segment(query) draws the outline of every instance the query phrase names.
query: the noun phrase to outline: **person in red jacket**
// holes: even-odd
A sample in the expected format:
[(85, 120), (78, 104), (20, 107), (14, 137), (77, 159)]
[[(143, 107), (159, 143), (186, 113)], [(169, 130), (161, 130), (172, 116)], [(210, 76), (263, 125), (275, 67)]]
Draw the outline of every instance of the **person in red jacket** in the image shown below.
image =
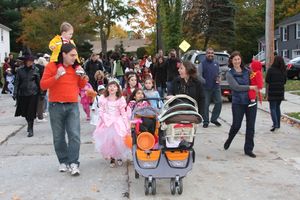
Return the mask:
[[(77, 57), (77, 51), (75, 46), (70, 43), (62, 45), (58, 60), (58, 62), (51, 62), (46, 65), (40, 84), (42, 90), (49, 90), (49, 112), (50, 120), (53, 136), (54, 146), (57, 157), (60, 164), (59, 169), (60, 172), (65, 172), (69, 170), (73, 176), (80, 174), (79, 167), (80, 134), (80, 116), (78, 102), (79, 90), (85, 86), (88, 81), (87, 75), (78, 76), (76, 73), (77, 66), (75, 62)], [(65, 136), (66, 132), (68, 136), (68, 144), (66, 141)], [(58, 67), (58, 63), (62, 63), (62, 67)]]
[[(262, 103), (262, 98), (261, 89), (262, 89), (264, 84), (263, 79), (262, 70), (262, 66), (261, 62), (256, 60), (252, 60), (250, 67), (251, 68), (250, 79), (250, 85), (257, 86), (259, 102)], [(256, 105), (256, 91), (254, 90), (249, 90), (248, 93), (250, 101), (250, 104), (247, 106), (250, 107)]]

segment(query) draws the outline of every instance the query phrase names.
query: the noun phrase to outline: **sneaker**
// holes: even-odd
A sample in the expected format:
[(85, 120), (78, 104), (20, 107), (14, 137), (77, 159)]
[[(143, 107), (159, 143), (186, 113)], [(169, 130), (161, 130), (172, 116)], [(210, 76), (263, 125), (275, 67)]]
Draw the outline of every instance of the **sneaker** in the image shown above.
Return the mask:
[(43, 119), (39, 119), (35, 120), (39, 123), (46, 122), (48, 121), (44, 118)]
[(80, 172), (78, 164), (74, 163), (73, 162), (70, 166), (70, 171), (72, 176), (76, 176), (80, 175)]
[(67, 166), (65, 163), (61, 163), (59, 166), (59, 172), (65, 172), (69, 170), (68, 164)]
[(118, 166), (122, 166), (123, 164), (123, 163), (122, 159), (118, 159), (117, 162)]
[(210, 122), (214, 124), (218, 127), (222, 126), (220, 125), (222, 124), (217, 121), (212, 121)]
[(251, 102), (248, 106), (248, 107), (252, 107), (256, 105), (258, 103), (254, 102)]
[(43, 117), (47, 117), (48, 115), (49, 114), (45, 112), (44, 114), (43, 112)]

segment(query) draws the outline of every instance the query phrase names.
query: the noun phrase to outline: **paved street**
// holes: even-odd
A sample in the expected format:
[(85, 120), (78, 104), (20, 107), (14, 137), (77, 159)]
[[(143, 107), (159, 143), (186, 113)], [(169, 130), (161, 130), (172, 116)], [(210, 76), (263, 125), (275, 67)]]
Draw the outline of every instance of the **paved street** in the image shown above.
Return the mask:
[[(106, 199), (128, 199), (125, 194), (129, 193), (129, 199), (181, 199), (230, 200), (253, 199), (276, 200), (286, 199), (291, 200), (300, 199), (300, 148), (299, 129), (286, 123), (282, 123), (282, 128), (275, 133), (269, 132), (271, 121), (269, 113), (259, 110), (257, 116), (255, 144), (254, 151), (258, 157), (254, 159), (243, 155), (244, 131), (244, 123), (240, 134), (236, 137), (228, 151), (223, 151), (223, 144), (227, 136), (231, 121), (231, 111), (229, 103), (224, 103), (221, 116), (222, 127), (218, 128), (212, 125), (205, 129), (201, 126), (198, 130), (195, 144), (196, 158), (193, 169), (183, 180), (183, 194), (174, 196), (170, 194), (169, 180), (157, 180), (157, 194), (153, 197), (144, 195), (144, 181), (142, 177), (135, 179), (133, 166), (130, 161), (122, 167), (110, 168), (108, 162), (102, 159), (95, 151), (91, 136), (94, 127), (87, 123), (82, 112), (81, 125), (82, 141), (80, 159), (81, 163), (80, 168), (82, 174), (78, 177), (72, 177), (67, 173), (58, 173), (58, 164), (52, 144), (52, 135), (49, 122), (45, 123), (36, 123), (34, 127), (34, 138), (27, 138), (25, 122), (24, 118), (14, 118), (14, 101), (7, 95), (1, 95), (0, 100), (0, 138), (2, 143), (0, 147), (0, 200), (25, 200), (38, 199), (61, 200), (66, 199), (83, 200)], [(12, 135), (5, 141), (7, 135)]]

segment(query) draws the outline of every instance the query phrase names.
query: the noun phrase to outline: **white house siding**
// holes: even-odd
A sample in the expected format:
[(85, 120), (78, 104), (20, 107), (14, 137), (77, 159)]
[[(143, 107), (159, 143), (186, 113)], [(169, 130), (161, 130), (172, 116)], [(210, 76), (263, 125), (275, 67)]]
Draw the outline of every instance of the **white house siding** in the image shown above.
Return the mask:
[(4, 58), (8, 56), (10, 52), (10, 33), (8, 33), (12, 30), (7, 27), (1, 24), (0, 25), (0, 63), (2, 63), (4, 62)]

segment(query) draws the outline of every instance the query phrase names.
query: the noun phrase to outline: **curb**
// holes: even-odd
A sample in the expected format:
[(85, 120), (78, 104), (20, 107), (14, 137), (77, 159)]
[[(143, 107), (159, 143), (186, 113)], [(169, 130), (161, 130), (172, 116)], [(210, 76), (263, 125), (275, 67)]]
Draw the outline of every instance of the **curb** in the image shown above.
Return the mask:
[[(300, 120), (297, 119), (289, 116), (285, 114), (281, 114), (281, 122), (283, 118), (285, 118), (290, 120), (294, 123), (291, 124), (295, 124), (295, 123), (300, 125)], [(270, 115), (270, 112), (262, 108), (257, 107), (259, 108), (258, 109), (265, 112), (265, 113), (269, 113)]]

